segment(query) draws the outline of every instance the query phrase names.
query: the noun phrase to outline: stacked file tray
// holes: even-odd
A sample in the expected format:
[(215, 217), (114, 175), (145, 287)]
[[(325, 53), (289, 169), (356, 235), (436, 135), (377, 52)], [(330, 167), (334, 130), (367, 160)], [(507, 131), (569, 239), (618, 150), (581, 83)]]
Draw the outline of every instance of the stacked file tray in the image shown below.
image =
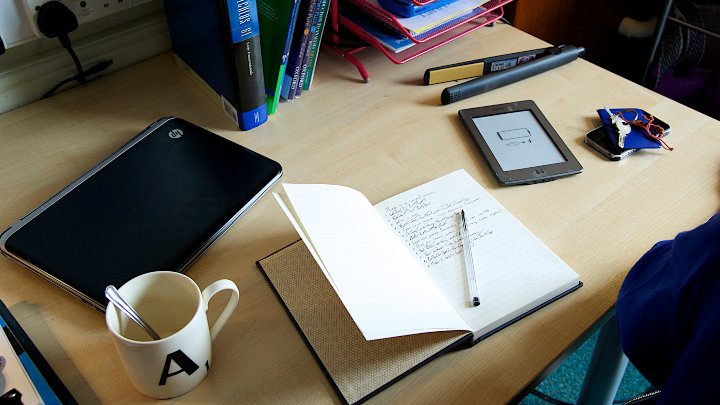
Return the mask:
[[(472, 31), (492, 23), (503, 16), (503, 6), (513, 0), (490, 0), (482, 3), (480, 7), (473, 8), (421, 31), (413, 31), (407, 27), (406, 19), (399, 17), (383, 8), (377, 0), (344, 0), (338, 8), (337, 2), (333, 2), (331, 13), (332, 22), (336, 30), (341, 26), (368, 44), (378, 49), (396, 64), (402, 64)], [(332, 48), (355, 65), (366, 82), (369, 76), (360, 62), (351, 55), (366, 47), (346, 49)], [(407, 0), (418, 6), (428, 5), (436, 0)], [(452, 1), (447, 7), (453, 6)]]

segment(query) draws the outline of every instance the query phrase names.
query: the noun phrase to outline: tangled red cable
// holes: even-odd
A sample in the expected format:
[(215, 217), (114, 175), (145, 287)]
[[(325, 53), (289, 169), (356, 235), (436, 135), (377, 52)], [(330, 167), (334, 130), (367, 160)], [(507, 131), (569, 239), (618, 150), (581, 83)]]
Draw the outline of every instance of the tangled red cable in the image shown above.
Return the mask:
[(624, 111), (635, 112), (636, 118), (632, 120), (626, 120), (621, 111), (615, 114), (631, 126), (642, 129), (647, 136), (661, 144), (662, 147), (667, 150), (671, 151), (675, 148), (670, 147), (662, 138), (665, 136), (665, 130), (662, 126), (653, 123), (655, 117), (649, 114), (643, 112), (642, 117), (647, 121), (638, 120), (638, 112), (635, 110), (626, 110)]

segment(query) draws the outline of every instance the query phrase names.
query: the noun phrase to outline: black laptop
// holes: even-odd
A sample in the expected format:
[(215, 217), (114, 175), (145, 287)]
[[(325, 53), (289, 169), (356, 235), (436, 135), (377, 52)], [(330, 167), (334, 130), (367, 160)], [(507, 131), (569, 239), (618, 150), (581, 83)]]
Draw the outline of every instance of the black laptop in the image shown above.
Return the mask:
[(108, 300), (104, 297), (104, 288), (110, 284), (119, 286), (137, 275), (156, 270), (185, 272), (195, 259), (257, 201), (280, 178), (282, 171), (280, 164), (229, 140), (178, 118), (168, 117), (156, 122), (82, 176), (7, 229), (0, 237), (0, 248), (3, 254), (17, 261), (100, 310), (104, 310)]

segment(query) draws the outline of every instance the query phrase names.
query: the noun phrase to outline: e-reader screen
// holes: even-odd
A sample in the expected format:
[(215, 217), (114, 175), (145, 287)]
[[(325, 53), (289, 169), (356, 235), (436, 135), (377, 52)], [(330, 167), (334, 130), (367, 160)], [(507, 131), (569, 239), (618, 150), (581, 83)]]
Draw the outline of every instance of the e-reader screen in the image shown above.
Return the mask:
[(464, 110), (458, 112), (501, 184), (514, 184), (533, 183), (550, 180), (563, 176), (580, 172), (582, 168), (544, 116), (532, 100)]
[(514, 170), (563, 162), (565, 159), (533, 114), (527, 110), (489, 116), (473, 118), (473, 123), (475, 124), (504, 171)]

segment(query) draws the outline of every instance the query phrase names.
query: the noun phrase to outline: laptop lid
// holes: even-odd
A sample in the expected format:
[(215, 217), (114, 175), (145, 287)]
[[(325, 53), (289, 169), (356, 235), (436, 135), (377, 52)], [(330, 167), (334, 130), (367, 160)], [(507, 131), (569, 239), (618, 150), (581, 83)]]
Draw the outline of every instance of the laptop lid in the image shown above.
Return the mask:
[(14, 224), (0, 236), (0, 248), (4, 254), (18, 261), (45, 278), (99, 309), (104, 310), (108, 300), (103, 296), (105, 287), (111, 284), (119, 286), (139, 274), (156, 270), (186, 271), (190, 264), (262, 196), (281, 177), (282, 169), (278, 163), (229, 140), (178, 118), (169, 117), (159, 120), (57, 194)]

